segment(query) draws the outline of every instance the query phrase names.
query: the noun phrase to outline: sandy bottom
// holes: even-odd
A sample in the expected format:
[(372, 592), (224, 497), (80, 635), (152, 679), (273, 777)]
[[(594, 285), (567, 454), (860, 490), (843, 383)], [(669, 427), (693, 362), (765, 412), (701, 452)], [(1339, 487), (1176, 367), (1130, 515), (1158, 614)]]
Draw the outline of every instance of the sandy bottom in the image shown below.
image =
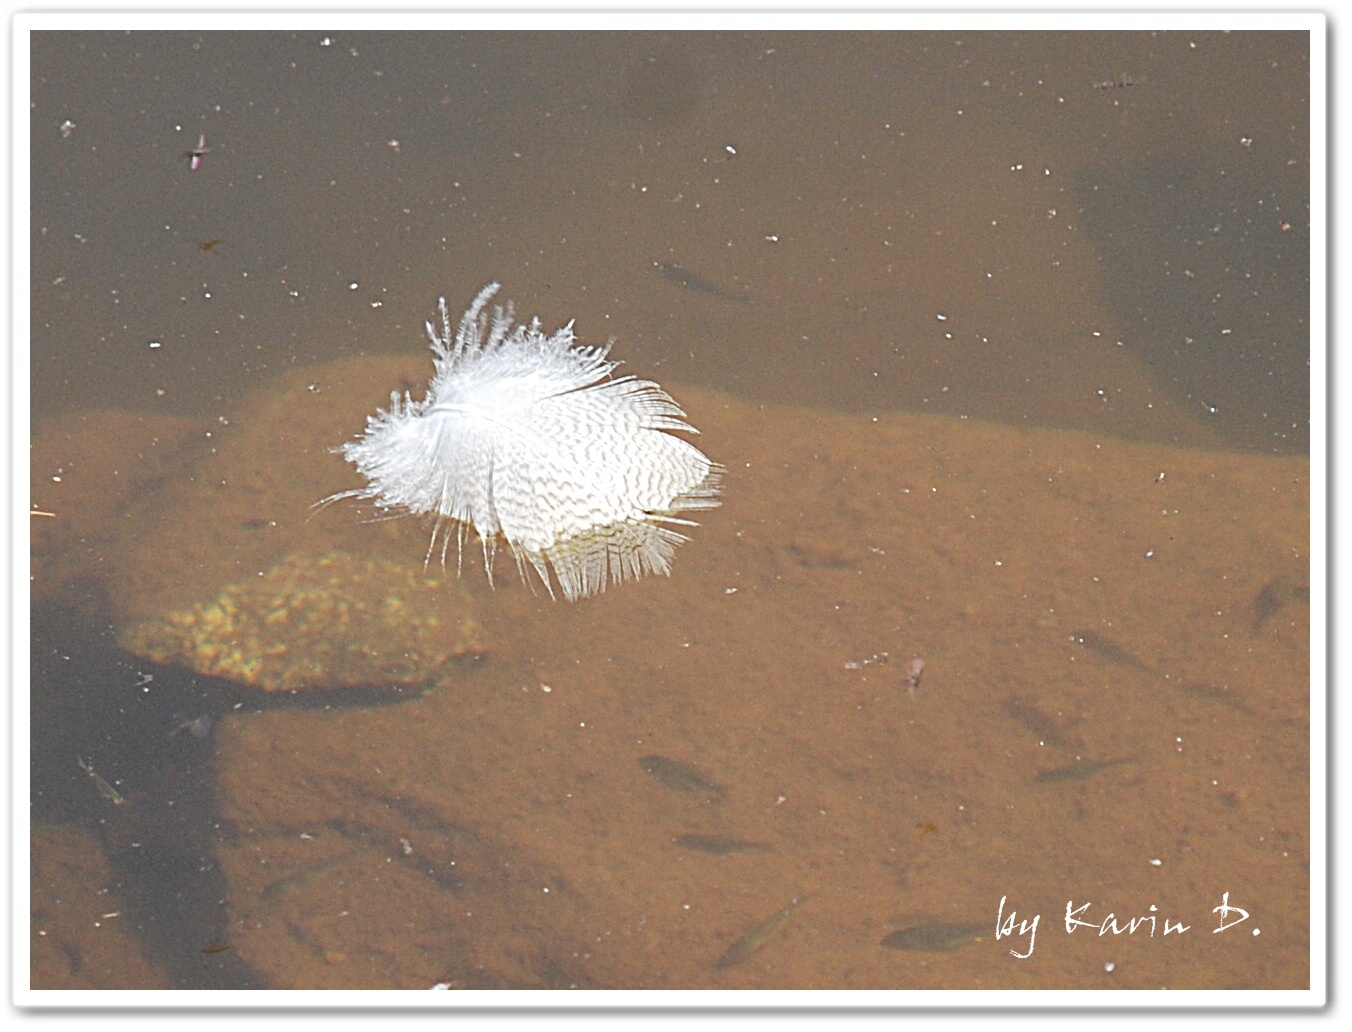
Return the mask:
[[(751, 405), (719, 395), (674, 389), (711, 456), (728, 467), (724, 499), (678, 552), (672, 577), (621, 585), (575, 605), (553, 601), (499, 557), (491, 590), (476, 549), (467, 549), (462, 575), (488, 646), (484, 660), (449, 667), (432, 692), (394, 707), (233, 713), (215, 725), (215, 862), (228, 884), (225, 927), (210, 930), (270, 988), (951, 988), (1302, 988), (1309, 985), (1309, 461), (1172, 448), (929, 416), (860, 416)], [(106, 413), (41, 433), (34, 447), (35, 484), (69, 456), (55, 518), (34, 519), (34, 600), (51, 601), (94, 577), (118, 626), (190, 605), (301, 548), (422, 564), (430, 526), (413, 519), (368, 524), (354, 504), (311, 512), (315, 500), (355, 485), (353, 472), (326, 449), (352, 435), (401, 375), (420, 383), (426, 362), (385, 360), (308, 370), (215, 431)], [(35, 942), (34, 985), (164, 985), (163, 976), (134, 964), (77, 978), (49, 937)], [(61, 860), (89, 848), (77, 835), (37, 835), (34, 865), (78, 885), (106, 876)], [(888, 934), (928, 922), (987, 926), (943, 951), (887, 948)], [(1027, 933), (996, 940), (998, 914), (1039, 921), (1031, 957)], [(719, 854), (675, 842), (691, 834), (752, 844)], [(1216, 935), (1223, 895), (1249, 918)], [(688, 779), (654, 774), (652, 755), (689, 765)], [(908, 692), (907, 664), (925, 660), (919, 688)], [(1067, 933), (1067, 904), (1087, 924)]]

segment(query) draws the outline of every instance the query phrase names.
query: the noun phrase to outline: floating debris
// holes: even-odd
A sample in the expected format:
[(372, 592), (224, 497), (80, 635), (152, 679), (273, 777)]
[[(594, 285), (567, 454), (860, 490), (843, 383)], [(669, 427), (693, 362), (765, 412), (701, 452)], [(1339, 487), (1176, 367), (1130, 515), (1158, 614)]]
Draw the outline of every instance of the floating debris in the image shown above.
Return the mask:
[(441, 329), (426, 324), (435, 358), (435, 372), (424, 399), (392, 393), (390, 408), (368, 418), (365, 436), (343, 446), (343, 453), (368, 482), (365, 487), (332, 495), (318, 505), (345, 498), (369, 499), (383, 509), (436, 516), (428, 557), (440, 535), (443, 565), (454, 522), (459, 548), (470, 527), (479, 536), (489, 571), (499, 538), (506, 541), (522, 572), (529, 561), (553, 596), (550, 571), (569, 602), (597, 593), (610, 583), (669, 572), (676, 547), (687, 538), (672, 527), (694, 525), (678, 512), (716, 507), (721, 468), (674, 432), (695, 433), (674, 400), (654, 382), (630, 377), (609, 378), (618, 363), (606, 360), (609, 346), (575, 347), (571, 322), (547, 337), (536, 318), (528, 326), (514, 325), (512, 304), (484, 311), (498, 284), (481, 289), (453, 336), (444, 297), (440, 302)]
[(890, 658), (888, 652), (879, 652), (859, 660), (846, 661), (843, 667), (847, 670), (857, 670), (862, 669), (868, 666), (886, 664)]
[(90, 778), (94, 784), (100, 796), (114, 805), (119, 806), (125, 804), (126, 800), (115, 788), (95, 771), (93, 767), (81, 758), (77, 758), (78, 765)]
[(334, 687), (437, 685), (447, 678), (450, 660), (483, 654), (482, 631), (470, 612), (464, 588), (440, 575), (381, 560), (333, 552), (322, 554), (293, 552), (259, 577), (226, 587), (214, 600), (131, 626), (119, 639), (124, 649), (159, 663), (180, 663), (199, 673), (273, 691)]
[(187, 158), (189, 162), (188, 166), (190, 171), (195, 171), (201, 168), (206, 154), (210, 153), (211, 149), (207, 144), (205, 133), (200, 134), (196, 146), (183, 153), (183, 157)]
[(913, 697), (921, 682), (921, 677), (926, 664), (922, 658), (914, 657), (907, 663), (907, 678), (906, 682), (908, 694)]

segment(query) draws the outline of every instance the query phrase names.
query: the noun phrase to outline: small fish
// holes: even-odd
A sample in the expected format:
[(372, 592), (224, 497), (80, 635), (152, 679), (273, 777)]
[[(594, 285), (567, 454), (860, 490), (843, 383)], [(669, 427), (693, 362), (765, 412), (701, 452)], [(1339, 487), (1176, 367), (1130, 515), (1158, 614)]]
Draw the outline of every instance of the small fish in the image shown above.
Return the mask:
[(201, 168), (204, 156), (210, 152), (205, 135), (205, 133), (199, 134), (199, 139), (196, 147), (184, 152), (183, 157), (189, 158), (189, 171), (195, 171)]
[(1080, 761), (1063, 767), (1046, 770), (1040, 770), (1033, 780), (1038, 783), (1054, 783), (1084, 780), (1108, 768), (1134, 762), (1132, 758), (1119, 758), (1100, 762), (1088, 761)]
[(79, 768), (86, 772), (93, 782), (98, 792), (104, 799), (117, 806), (123, 805), (127, 800), (115, 788), (95, 771), (92, 766), (82, 759), (77, 757)]
[(722, 300), (740, 304), (750, 304), (750, 299), (745, 296), (731, 293), (674, 262), (656, 263), (656, 267), (662, 276), (686, 290), (707, 295)]
[(890, 933), (881, 940), (881, 945), (890, 949), (930, 952), (945, 952), (973, 942), (981, 941), (991, 929), (988, 924), (977, 923), (923, 922)]
[(215, 955), (232, 949), (231, 945), (223, 943), (214, 938), (205, 946), (199, 952), (206, 955)]
[(1143, 671), (1152, 672), (1150, 667), (1126, 650), (1109, 639), (1090, 630), (1083, 630), (1070, 634), (1069, 640), (1086, 648), (1115, 663), (1135, 668)]
[(783, 926), (800, 904), (806, 900), (807, 896), (795, 898), (787, 905), (767, 920), (756, 926), (739, 938), (716, 962), (715, 967), (720, 970), (726, 970), (742, 963), (763, 946), (765, 942)]
[(265, 901), (274, 902), (296, 890), (305, 888), (320, 880), (331, 871), (357, 854), (355, 850), (328, 859), (272, 883), (265, 887), (260, 897)]
[(1093, 85), (1093, 89), (1098, 90), (1123, 89), (1133, 87), (1140, 84), (1141, 80), (1135, 78), (1130, 76), (1124, 76), (1117, 79), (1098, 82)]
[(709, 835), (687, 834), (674, 839), (674, 844), (681, 848), (693, 850), (719, 856), (727, 855), (736, 852), (768, 852), (773, 848), (767, 843), (737, 839), (729, 837)]
[(1009, 697), (1002, 702), (1001, 707), (1005, 714), (1038, 737), (1041, 742), (1057, 748), (1067, 748), (1070, 744), (1064, 734), (1060, 725), (1031, 701), (1016, 697)]
[(1216, 703), (1247, 716), (1255, 716), (1254, 711), (1242, 702), (1234, 692), (1227, 686), (1221, 686), (1196, 682), (1182, 682), (1181, 689), (1184, 693), (1192, 697)]
[(705, 776), (694, 765), (655, 754), (639, 758), (639, 764), (642, 769), (653, 776), (666, 787), (680, 792), (695, 793), (702, 792), (720, 800), (725, 797), (726, 791), (723, 787)]
[(219, 245), (224, 242), (224, 238), (215, 238), (198, 243), (199, 250), (209, 254)]
[(1256, 634), (1261, 630), (1266, 622), (1289, 603), (1296, 602), (1310, 602), (1309, 584), (1296, 584), (1279, 578), (1268, 583), (1260, 590), (1253, 603), (1253, 615), (1252, 632)]

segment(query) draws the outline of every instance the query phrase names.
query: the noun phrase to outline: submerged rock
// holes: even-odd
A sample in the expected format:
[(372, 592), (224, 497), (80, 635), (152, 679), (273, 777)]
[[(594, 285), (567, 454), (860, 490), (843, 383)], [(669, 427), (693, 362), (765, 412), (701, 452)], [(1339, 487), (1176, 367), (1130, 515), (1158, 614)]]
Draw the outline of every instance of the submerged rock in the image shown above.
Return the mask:
[(438, 685), (447, 675), (446, 664), (455, 659), (483, 654), (482, 631), (469, 609), (468, 593), (452, 578), (385, 560), (336, 551), (323, 553), (291, 552), (258, 578), (226, 586), (214, 599), (131, 625), (119, 636), (122, 647), (158, 663), (178, 663), (204, 675), (221, 677), (269, 691), (384, 685)]

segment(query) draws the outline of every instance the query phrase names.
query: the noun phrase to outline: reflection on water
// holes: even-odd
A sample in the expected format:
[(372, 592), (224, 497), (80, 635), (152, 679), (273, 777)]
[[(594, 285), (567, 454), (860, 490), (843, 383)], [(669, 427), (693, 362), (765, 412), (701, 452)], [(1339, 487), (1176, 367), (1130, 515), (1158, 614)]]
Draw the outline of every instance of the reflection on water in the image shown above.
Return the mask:
[[(1307, 74), (1302, 38), (1277, 34), (941, 34), (377, 35), (46, 36), (34, 46), (34, 505), (53, 514), (34, 530), (34, 983), (47, 985), (470, 988), (1296, 987), (1308, 984), (1309, 461), (1305, 243)], [(729, 473), (725, 507), (709, 514), (670, 579), (625, 585), (565, 608), (500, 569), (492, 591), (468, 548), (463, 579), (491, 644), (482, 664), (438, 671), (435, 691), (264, 693), (139, 660), (109, 645), (133, 618), (192, 610), (304, 549), (419, 567), (429, 528), (311, 504), (352, 484), (333, 447), (361, 432), (366, 412), (429, 373), (421, 320), (437, 295), (464, 296), (493, 276), (551, 326), (573, 317), (583, 342), (615, 341), (626, 371), (672, 383)], [(1166, 912), (1194, 928), (1177, 939), (1059, 929), (1069, 900), (1095, 917)], [(995, 922), (1042, 914), (1035, 962), (1012, 958)], [(1210, 932), (1222, 892), (1253, 917), (1226, 935)], [(180, 156), (205, 131), (212, 152), (194, 171)], [(82, 759), (127, 802), (114, 805), (78, 764)], [(78, 626), (60, 614), (93, 590)]]

